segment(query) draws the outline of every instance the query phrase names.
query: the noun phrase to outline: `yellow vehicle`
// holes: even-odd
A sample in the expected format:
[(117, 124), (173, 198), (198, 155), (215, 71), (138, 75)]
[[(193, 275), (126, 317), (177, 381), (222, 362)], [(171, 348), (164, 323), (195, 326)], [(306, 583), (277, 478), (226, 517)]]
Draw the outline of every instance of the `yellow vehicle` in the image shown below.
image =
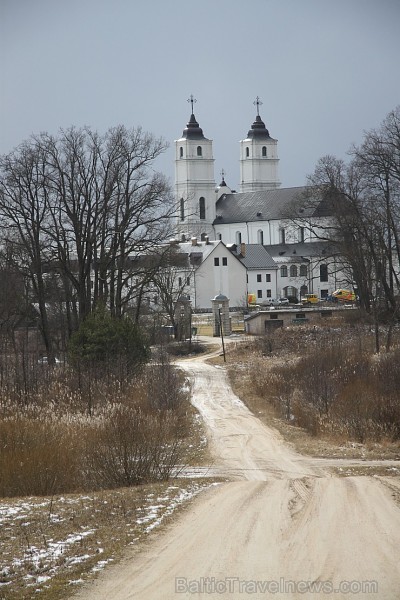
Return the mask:
[(355, 296), (354, 292), (347, 290), (343, 289), (339, 289), (332, 293), (332, 296), (335, 298), (339, 301), (346, 302), (352, 302), (356, 300), (356, 296)]
[(304, 305), (311, 304), (316, 304), (320, 302), (319, 297), (315, 294), (307, 294), (301, 299), (301, 303)]

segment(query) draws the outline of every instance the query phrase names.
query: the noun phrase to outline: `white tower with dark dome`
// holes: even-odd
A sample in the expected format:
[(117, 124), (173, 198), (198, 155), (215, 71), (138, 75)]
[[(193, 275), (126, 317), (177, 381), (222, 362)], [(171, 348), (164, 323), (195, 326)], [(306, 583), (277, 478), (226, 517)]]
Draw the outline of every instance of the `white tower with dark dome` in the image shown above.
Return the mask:
[(240, 141), (240, 192), (250, 192), (277, 188), (281, 185), (278, 175), (278, 167), (279, 161), (277, 149), (277, 140), (271, 137), (267, 128), (261, 118), (259, 112), (259, 108), (262, 103), (257, 95), (255, 103), (257, 110), (256, 118), (248, 132), (247, 138)]
[(189, 121), (183, 132), (182, 137), (175, 141), (175, 188), (177, 203), (177, 232), (179, 239), (195, 237), (200, 240), (213, 235), (213, 229), (212, 224), (215, 218), (215, 205), (216, 201), (214, 171), (214, 162), (212, 146), (212, 140), (206, 138), (195, 117), (193, 107), (196, 101), (191, 94), (189, 101), (192, 109)]

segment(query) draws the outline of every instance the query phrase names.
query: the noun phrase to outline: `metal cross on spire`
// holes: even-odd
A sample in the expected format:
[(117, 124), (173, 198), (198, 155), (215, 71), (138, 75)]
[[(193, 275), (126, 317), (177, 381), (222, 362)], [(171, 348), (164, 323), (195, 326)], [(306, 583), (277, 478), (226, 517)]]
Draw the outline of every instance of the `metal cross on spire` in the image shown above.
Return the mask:
[(262, 105), (263, 104), (259, 97), (257, 96), (255, 101), (252, 103), (257, 106), (257, 116), (259, 116), (259, 109), (260, 105)]
[(194, 114), (194, 103), (198, 102), (197, 101), (194, 97), (192, 93), (187, 101), (191, 103), (191, 106), (192, 114)]
[(220, 175), (221, 173), (222, 180), (224, 180), (225, 174), (225, 173), (224, 169), (221, 169)]

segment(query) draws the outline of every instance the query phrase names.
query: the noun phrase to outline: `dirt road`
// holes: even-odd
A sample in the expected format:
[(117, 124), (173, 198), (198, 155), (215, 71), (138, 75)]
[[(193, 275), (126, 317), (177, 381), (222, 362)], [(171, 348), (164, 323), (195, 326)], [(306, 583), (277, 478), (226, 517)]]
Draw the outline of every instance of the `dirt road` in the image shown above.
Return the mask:
[(231, 391), (223, 369), (194, 360), (180, 363), (193, 376), (193, 401), (207, 424), (215, 461), (212, 467), (216, 472), (227, 475), (232, 481), (215, 486), (201, 495), (173, 526), (151, 543), (145, 552), (128, 558), (121, 564), (104, 572), (100, 578), (77, 595), (80, 600), (123, 600), (236, 599), (358, 598), (400, 600), (400, 509), (393, 499), (399, 487), (398, 480), (358, 477), (339, 478), (332, 475), (322, 461), (300, 456), (288, 448), (277, 433), (261, 424)]

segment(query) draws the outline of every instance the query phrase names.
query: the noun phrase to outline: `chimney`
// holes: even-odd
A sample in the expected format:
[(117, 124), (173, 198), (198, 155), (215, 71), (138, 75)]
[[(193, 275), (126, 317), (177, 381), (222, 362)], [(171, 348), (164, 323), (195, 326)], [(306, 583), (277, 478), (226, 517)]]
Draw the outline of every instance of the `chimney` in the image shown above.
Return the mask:
[(197, 239), (196, 237), (192, 237), (191, 240), (191, 245), (193, 246), (197, 246)]
[(245, 258), (246, 252), (246, 247), (245, 243), (242, 242), (240, 245), (240, 252), (243, 258), (244, 256)]

